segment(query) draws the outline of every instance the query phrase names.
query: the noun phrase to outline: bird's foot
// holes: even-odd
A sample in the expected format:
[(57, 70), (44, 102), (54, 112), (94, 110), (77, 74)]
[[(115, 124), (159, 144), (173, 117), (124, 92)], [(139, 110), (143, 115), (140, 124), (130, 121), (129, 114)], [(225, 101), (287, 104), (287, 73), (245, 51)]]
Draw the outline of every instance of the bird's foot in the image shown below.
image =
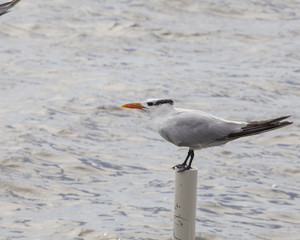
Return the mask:
[(179, 164), (172, 167), (172, 168), (174, 171), (177, 167), (179, 173), (180, 172), (181, 172), (191, 169), (191, 167), (186, 165), (187, 164)]
[(187, 170), (190, 170), (192, 168), (190, 166), (186, 166), (182, 168), (179, 168), (178, 172), (183, 172)]
[(183, 164), (178, 164), (172, 167), (173, 171), (174, 170), (177, 168), (182, 169), (180, 168), (185, 168), (186, 166), (186, 164), (182, 163)]

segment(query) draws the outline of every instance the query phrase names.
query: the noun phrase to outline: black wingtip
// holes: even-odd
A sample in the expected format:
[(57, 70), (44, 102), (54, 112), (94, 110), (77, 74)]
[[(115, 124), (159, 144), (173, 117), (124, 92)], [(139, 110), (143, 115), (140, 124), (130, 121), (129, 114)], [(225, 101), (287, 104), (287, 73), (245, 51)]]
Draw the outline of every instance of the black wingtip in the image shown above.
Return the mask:
[(242, 127), (242, 131), (229, 134), (226, 139), (234, 139), (247, 136), (259, 134), (260, 133), (269, 131), (284, 127), (292, 124), (294, 122), (285, 121), (281, 121), (283, 120), (290, 117), (291, 116), (285, 116), (277, 118), (266, 120), (249, 122), (245, 127)]
[(292, 116), (290, 115), (286, 116), (285, 116), (278, 118), (276, 118), (268, 121), (270, 122), (268, 123), (272, 123), (281, 121), (290, 117)]

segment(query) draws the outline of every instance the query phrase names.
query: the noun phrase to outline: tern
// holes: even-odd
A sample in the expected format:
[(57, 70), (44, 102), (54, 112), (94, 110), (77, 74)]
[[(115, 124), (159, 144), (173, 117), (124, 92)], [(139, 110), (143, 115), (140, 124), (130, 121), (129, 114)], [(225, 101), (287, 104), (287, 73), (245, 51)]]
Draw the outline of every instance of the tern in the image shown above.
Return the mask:
[(239, 138), (253, 135), (283, 127), (291, 124), (293, 122), (281, 121), (291, 116), (285, 116), (273, 119), (247, 122), (231, 121), (220, 118), (204, 112), (203, 111), (179, 108), (174, 107), (174, 101), (170, 99), (149, 99), (143, 102), (127, 103), (120, 107), (138, 109), (149, 114), (152, 119), (158, 133), (166, 140), (180, 147), (187, 147), (189, 148), (187, 156), (182, 164), (175, 165), (173, 169), (178, 168), (179, 173), (190, 169), (194, 158), (194, 150), (210, 147), (222, 145), (226, 143)]
[(0, 5), (0, 16), (8, 12), (9, 12), (9, 10), (19, 2), (22, 0), (12, 0), (12, 1), (1, 4)]

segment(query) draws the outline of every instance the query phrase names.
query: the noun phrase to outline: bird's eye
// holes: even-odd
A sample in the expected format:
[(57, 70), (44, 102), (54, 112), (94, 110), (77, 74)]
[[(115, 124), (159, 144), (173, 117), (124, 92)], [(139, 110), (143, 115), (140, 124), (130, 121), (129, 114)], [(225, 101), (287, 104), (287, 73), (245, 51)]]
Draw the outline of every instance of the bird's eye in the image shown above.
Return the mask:
[(147, 105), (149, 106), (153, 106), (153, 102), (148, 102)]

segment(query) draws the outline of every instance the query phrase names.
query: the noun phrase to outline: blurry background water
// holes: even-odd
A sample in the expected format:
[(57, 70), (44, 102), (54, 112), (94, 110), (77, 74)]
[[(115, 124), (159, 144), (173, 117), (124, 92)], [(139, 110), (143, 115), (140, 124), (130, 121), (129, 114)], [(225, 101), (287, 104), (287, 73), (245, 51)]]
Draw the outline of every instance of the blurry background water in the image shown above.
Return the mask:
[(1, 124), (0, 153), (0, 206), (0, 239), (171, 239), (172, 233), (174, 172), (169, 168), (185, 159), (186, 149), (180, 149), (162, 140), (153, 130), (150, 121), (141, 112), (119, 108), (121, 104), (156, 97), (169, 97), (175, 100), (177, 106), (198, 109), (232, 120), (253, 120), (292, 115), (293, 125), (276, 131), (230, 143), (225, 146), (196, 152), (194, 167), (199, 168), (197, 215), (197, 234), (200, 239), (300, 239), (300, 154), (299, 150), (300, 54), (300, 1), (258, 0), (236, 1), (232, 0), (122, 1), (103, 0), (69, 1), (55, 0), (51, 1), (23, 0), (9, 13), (0, 17), (0, 120)]

